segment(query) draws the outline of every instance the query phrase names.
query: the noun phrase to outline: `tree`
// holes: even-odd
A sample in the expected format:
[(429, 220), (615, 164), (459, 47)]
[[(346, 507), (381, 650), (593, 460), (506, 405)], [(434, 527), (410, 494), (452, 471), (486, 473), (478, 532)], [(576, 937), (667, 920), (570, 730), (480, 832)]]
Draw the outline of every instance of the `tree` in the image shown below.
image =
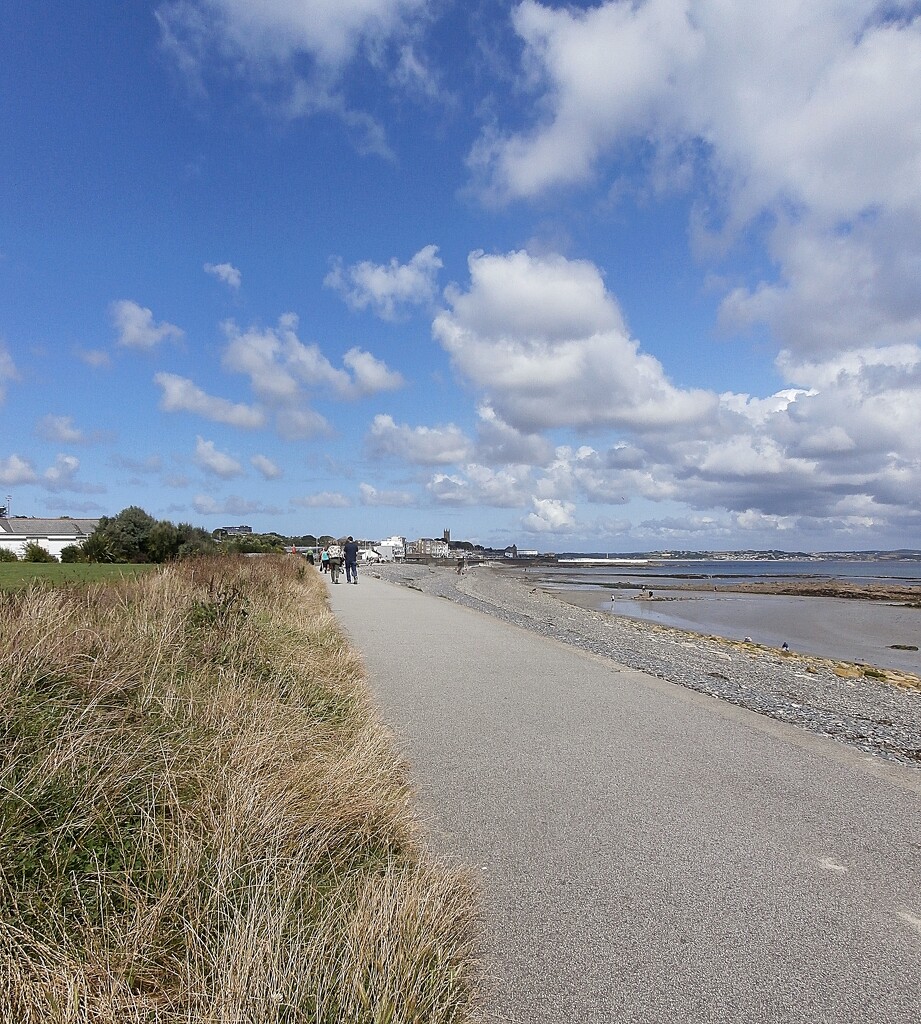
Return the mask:
[(155, 523), (151, 529), (147, 538), (146, 551), (147, 560), (156, 563), (162, 563), (176, 558), (183, 542), (183, 537), (178, 527), (166, 520), (160, 520)]
[(136, 506), (131, 506), (122, 510), (109, 524), (107, 528), (111, 538), (112, 546), (118, 562), (148, 562), (148, 551), (151, 533), (158, 522), (144, 510)]

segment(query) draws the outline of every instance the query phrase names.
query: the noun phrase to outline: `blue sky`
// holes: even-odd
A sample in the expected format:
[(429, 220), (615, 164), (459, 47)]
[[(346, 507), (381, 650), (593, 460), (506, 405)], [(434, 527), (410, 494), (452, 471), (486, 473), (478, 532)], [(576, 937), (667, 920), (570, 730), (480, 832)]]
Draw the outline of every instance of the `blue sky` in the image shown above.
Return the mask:
[(771, 5), (705, 0), (576, 3), (482, 0), (55, 0), (3, 4), (0, 55), (0, 493), (15, 514), (98, 516), (136, 503), (157, 517), (215, 527), (240, 523), (288, 534), (439, 535), (546, 550), (921, 547), (921, 3), (859, 0), (787, 0)]

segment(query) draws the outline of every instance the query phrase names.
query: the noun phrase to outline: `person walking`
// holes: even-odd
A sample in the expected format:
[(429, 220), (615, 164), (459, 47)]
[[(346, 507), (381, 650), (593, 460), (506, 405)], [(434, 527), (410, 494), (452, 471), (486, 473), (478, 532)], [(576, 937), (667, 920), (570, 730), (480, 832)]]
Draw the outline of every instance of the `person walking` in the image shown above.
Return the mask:
[(329, 571), (329, 564), (330, 558), (328, 548), (324, 548), (320, 556), (321, 564), (321, 572), (325, 573)]
[(358, 552), (358, 544), (354, 540), (352, 536), (349, 536), (344, 546), (344, 556), (346, 575), (346, 583), (358, 584), (357, 562)]
[(334, 544), (328, 548), (329, 562), (329, 571), (331, 578), (332, 584), (338, 584), (343, 558), (342, 546)]

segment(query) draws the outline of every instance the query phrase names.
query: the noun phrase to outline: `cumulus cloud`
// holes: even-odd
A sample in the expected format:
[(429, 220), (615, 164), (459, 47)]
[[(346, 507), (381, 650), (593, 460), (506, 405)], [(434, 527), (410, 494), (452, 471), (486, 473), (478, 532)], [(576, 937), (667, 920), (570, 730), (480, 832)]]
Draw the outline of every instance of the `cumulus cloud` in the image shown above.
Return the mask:
[(363, 506), (376, 507), (408, 507), (415, 504), (415, 499), (411, 493), (403, 491), (391, 490), (380, 490), (369, 483), (360, 483), (359, 488), (359, 501)]
[(342, 368), (334, 367), (317, 345), (302, 342), (297, 335), (299, 321), (297, 316), (289, 313), (281, 317), (276, 328), (242, 330), (230, 320), (223, 325), (228, 341), (222, 357), (225, 368), (247, 376), (255, 394), (268, 409), (274, 411), (279, 432), (288, 438), (306, 437), (328, 432), (329, 428), (324, 418), (310, 407), (310, 395), (319, 394), (326, 398), (356, 399), (403, 386), (403, 378), (371, 354), (356, 347), (345, 353)]
[(210, 396), (188, 379), (174, 374), (162, 372), (155, 375), (154, 381), (162, 389), (161, 408), (169, 412), (189, 412), (211, 421), (248, 429), (253, 429), (263, 426), (265, 422), (265, 414), (261, 409), (241, 403), (233, 403), (226, 399)]
[(627, 427), (638, 430), (659, 430), (703, 421), (716, 410), (717, 396), (700, 390), (681, 390), (667, 380), (663, 367), (654, 357), (640, 352), (638, 344), (630, 338), (616, 301), (607, 291), (597, 267), (586, 261), (573, 261), (554, 255), (535, 257), (524, 251), (503, 255), (472, 254), (468, 260), (471, 282), (468, 292), (452, 289), (446, 294), (451, 308), (436, 316), (432, 330), (461, 375), (485, 391), (490, 406), (506, 424), (526, 434), (554, 427)]
[(89, 439), (85, 433), (74, 425), (72, 417), (49, 414), (39, 420), (36, 426), (36, 434), (43, 440), (65, 444), (79, 444), (86, 443)]
[(217, 450), (214, 442), (206, 440), (199, 435), (196, 439), (196, 447), (193, 461), (206, 473), (225, 479), (229, 479), (243, 474), (243, 468), (239, 462), (227, 454)]
[(436, 277), (443, 264), (438, 255), (438, 246), (429, 245), (417, 252), (407, 264), (400, 264), (394, 257), (386, 266), (363, 261), (346, 268), (337, 260), (323, 282), (340, 293), (351, 308), (361, 310), (370, 307), (381, 319), (394, 321), (410, 306), (432, 304), (436, 294)]
[(44, 487), (52, 491), (69, 491), (79, 493), (105, 493), (105, 486), (82, 481), (76, 478), (80, 468), (80, 461), (74, 456), (60, 453), (56, 458), (54, 465), (45, 470), (42, 476), (41, 481)]
[(265, 455), (257, 454), (251, 457), (250, 461), (253, 466), (265, 480), (272, 480), (280, 478), (283, 474), (282, 469)]
[(117, 334), (117, 344), (122, 347), (151, 351), (164, 340), (179, 340), (184, 337), (183, 329), (164, 321), (156, 324), (151, 310), (131, 300), (117, 300), (110, 305), (110, 315)]
[[(480, 142), (474, 158), (488, 169), (493, 186), (508, 195), (532, 196), (551, 186), (586, 180), (603, 156), (628, 140), (641, 138), (663, 148), (695, 140), (705, 141), (729, 182), (733, 202), (747, 215), (780, 196), (833, 214), (867, 208), (887, 193), (900, 205), (918, 198), (917, 160), (921, 142), (903, 131), (921, 115), (920, 25), (910, 17), (896, 18), (892, 6), (869, 0), (841, 4), (792, 0), (779, 11), (756, 5), (735, 6), (730, 13), (719, 0), (648, 0), (636, 4), (610, 0), (588, 10), (549, 7), (526, 0), (513, 13), (513, 24), (525, 46), (525, 60), (545, 98), (543, 118), (531, 128)], [(869, 145), (853, 146), (854, 139), (868, 140)]]
[(12, 485), (32, 483), (36, 481), (37, 475), (31, 463), (14, 453), (0, 461), (0, 484), (7, 485)]
[(459, 428), (452, 424), (432, 428), (423, 426), (417, 427), (396, 424), (391, 415), (379, 414), (374, 419), (366, 441), (370, 453), (377, 457), (395, 457), (417, 465), (446, 465), (465, 460), (471, 454), (472, 444)]
[(483, 403), (477, 409), (478, 418), (476, 446), (476, 460), (487, 465), (521, 464), (544, 465), (552, 458), (553, 448), (549, 441), (539, 433), (526, 433), (518, 430), (503, 421), (490, 405)]
[[(786, 347), (811, 352), (917, 340), (921, 329), (921, 299), (915, 286), (921, 255), (921, 136), (905, 127), (921, 123), (921, 20), (916, 2), (884, 3), (879, 0), (790, 0), (779, 8), (756, 4), (727, 5), (720, 0), (609, 0), (586, 9), (523, 0), (511, 17), (524, 47), (522, 76), (536, 92), (532, 122), (516, 130), (490, 129), (477, 144), (469, 157), (483, 193), (493, 199), (534, 198), (553, 188), (643, 175), (651, 188), (696, 186), (706, 196), (697, 203), (692, 227), (699, 244), (732, 242), (746, 227), (764, 235), (779, 276), (734, 287), (723, 302), (723, 322), (732, 328), (766, 323)], [(646, 164), (637, 162), (638, 152), (651, 154)]]
[(551, 499), (542, 499), (534, 498), (532, 502), (534, 510), (521, 520), (521, 526), (526, 532), (539, 533), (565, 533), (571, 531), (575, 524), (575, 505), (570, 502)]
[(343, 508), (350, 507), (352, 503), (349, 498), (338, 492), (326, 491), (292, 498), (291, 501), (294, 506), (302, 508)]
[(343, 364), (352, 374), (351, 392), (356, 396), (367, 396), (386, 391), (396, 390), (405, 386), (405, 380), (400, 373), (389, 369), (385, 363), (366, 351), (353, 347), (343, 355)]
[(79, 459), (71, 455), (59, 454), (56, 458), (54, 464), (41, 473), (37, 472), (29, 461), (14, 453), (0, 460), (0, 484), (7, 486), (34, 484), (52, 492), (65, 491), (77, 493), (102, 493), (106, 490), (103, 486), (82, 481), (77, 478), (80, 467)]
[(332, 431), (328, 422), (322, 415), (311, 409), (299, 408), (283, 408), (276, 413), (276, 427), (280, 436), (286, 440), (293, 441), (329, 435)]
[(242, 282), (242, 275), (239, 269), (228, 263), (222, 263), (218, 264), (210, 263), (205, 263), (203, 267), (205, 272), (226, 284), (233, 290), (238, 290)]
[(427, 485), (427, 489), (435, 502), (443, 505), (466, 506), (485, 506), (505, 508), (521, 507), (528, 503), (531, 484), (529, 467), (519, 466), (498, 470), (471, 462), (452, 474), (439, 473), (434, 475)]

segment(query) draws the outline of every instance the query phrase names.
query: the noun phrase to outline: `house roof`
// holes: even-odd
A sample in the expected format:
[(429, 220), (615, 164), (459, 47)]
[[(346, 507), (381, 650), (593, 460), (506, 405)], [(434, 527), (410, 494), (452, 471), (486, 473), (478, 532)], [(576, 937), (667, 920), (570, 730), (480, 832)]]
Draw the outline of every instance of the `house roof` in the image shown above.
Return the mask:
[(23, 538), (36, 537), (88, 537), (96, 528), (100, 519), (78, 519), (66, 517), (52, 519), (15, 517), (13, 518), (0, 518), (0, 536)]

